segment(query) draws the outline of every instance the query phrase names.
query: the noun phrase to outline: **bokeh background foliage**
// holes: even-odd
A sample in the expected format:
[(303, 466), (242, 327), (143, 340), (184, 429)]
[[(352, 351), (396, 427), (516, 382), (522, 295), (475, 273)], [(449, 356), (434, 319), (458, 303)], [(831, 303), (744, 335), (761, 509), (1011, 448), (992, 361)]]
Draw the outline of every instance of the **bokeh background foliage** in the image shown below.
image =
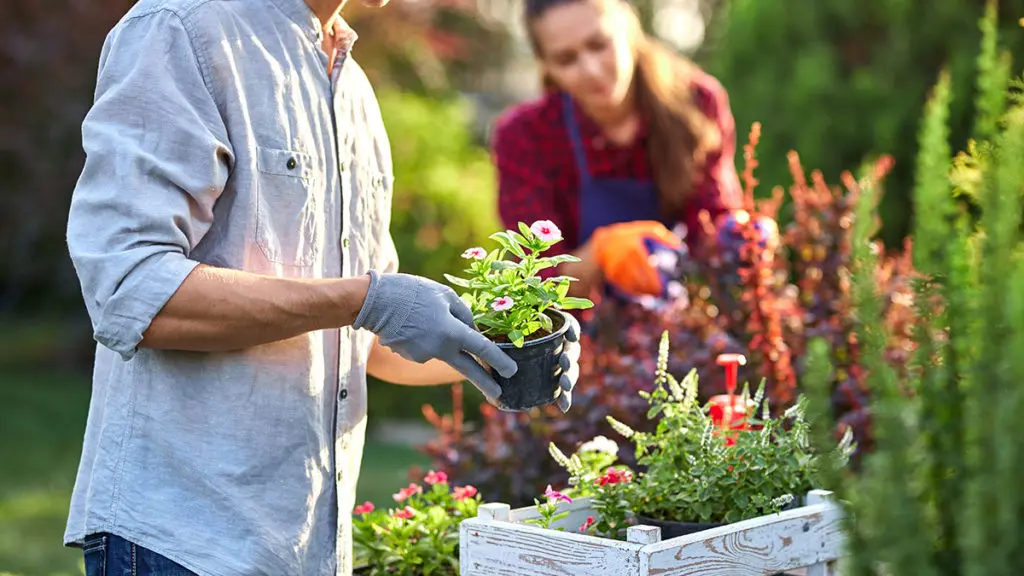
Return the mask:
[[(0, 3), (0, 271), (0, 527), (0, 572), (40, 575), (80, 573), (78, 555), (58, 546), (78, 456), (88, 399), (92, 344), (89, 325), (64, 242), (67, 206), (83, 160), (79, 127), (91, 101), (98, 55), (105, 33), (134, 2), (130, 0), (10, 0)], [(785, 153), (796, 148), (808, 170), (820, 167), (829, 183), (875, 154), (890, 153), (896, 159), (882, 203), (883, 237), (894, 247), (910, 228), (910, 194), (918, 128), (925, 97), (943, 65), (948, 65), (954, 81), (949, 125), (952, 150), (962, 149), (973, 130), (973, 64), (980, 35), (976, 23), (985, 6), (981, 0), (788, 0), (782, 3), (747, 0), (644, 0), (640, 4), (648, 30), (665, 30), (654, 23), (666, 6), (695, 11), (708, 26), (703, 41), (692, 55), (718, 77), (729, 91), (741, 141), (753, 121), (762, 122), (758, 192), (791, 183)], [(490, 118), (522, 95), (534, 77), (518, 29), (517, 4), (511, 0), (394, 0), (389, 9), (373, 12), (353, 6), (345, 15), (361, 35), (355, 53), (375, 84), (395, 156), (396, 190), (392, 229), (405, 271), (437, 278), (460, 265), (458, 255), (466, 246), (480, 244), (497, 227), (494, 175), (485, 146)], [(361, 496), (384, 505), (404, 479), (407, 466), (429, 462), (408, 445), (374, 438), (366, 449)], [(422, 423), (420, 405), (432, 402), (442, 413), (452, 406), (447, 389), (412, 389), (371, 382), (371, 423)], [(999, 9), (1003, 28), (1017, 28), (1024, 0), (1003, 0)], [(1001, 35), (1001, 47), (1024, 62), (1024, 37), (1018, 32)], [(479, 396), (467, 386), (467, 418), (474, 419)]]

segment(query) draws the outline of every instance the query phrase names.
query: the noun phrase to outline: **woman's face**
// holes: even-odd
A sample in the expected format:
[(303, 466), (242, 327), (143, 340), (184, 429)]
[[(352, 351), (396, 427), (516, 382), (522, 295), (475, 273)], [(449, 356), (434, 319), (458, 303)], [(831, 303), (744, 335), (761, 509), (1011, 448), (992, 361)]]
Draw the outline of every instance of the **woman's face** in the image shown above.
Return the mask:
[(541, 64), (548, 75), (561, 89), (567, 92), (585, 108), (594, 109), (615, 108), (623, 102), (628, 94), (635, 66), (634, 52), (629, 32), (628, 20), (631, 16), (618, 1), (575, 0), (553, 6), (532, 22), (532, 30), (538, 47)]

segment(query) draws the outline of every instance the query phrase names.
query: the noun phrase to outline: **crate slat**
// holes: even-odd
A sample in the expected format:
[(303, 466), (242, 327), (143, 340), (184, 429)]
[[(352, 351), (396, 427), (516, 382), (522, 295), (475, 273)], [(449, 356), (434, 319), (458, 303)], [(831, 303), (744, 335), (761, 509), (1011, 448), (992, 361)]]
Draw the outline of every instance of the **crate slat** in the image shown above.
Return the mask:
[(568, 511), (570, 516), (560, 523), (564, 531), (543, 529), (523, 522), (540, 517), (535, 507), (510, 510), (506, 504), (482, 505), (478, 518), (463, 520), (460, 530), (460, 563), (463, 576), (759, 576), (784, 572), (812, 576), (831, 576), (845, 545), (841, 508), (831, 501), (831, 494), (824, 491), (811, 491), (806, 506), (660, 542), (660, 530), (648, 527), (631, 527), (628, 542), (579, 534), (578, 525), (589, 515), (595, 515), (588, 498), (560, 506), (559, 512)]

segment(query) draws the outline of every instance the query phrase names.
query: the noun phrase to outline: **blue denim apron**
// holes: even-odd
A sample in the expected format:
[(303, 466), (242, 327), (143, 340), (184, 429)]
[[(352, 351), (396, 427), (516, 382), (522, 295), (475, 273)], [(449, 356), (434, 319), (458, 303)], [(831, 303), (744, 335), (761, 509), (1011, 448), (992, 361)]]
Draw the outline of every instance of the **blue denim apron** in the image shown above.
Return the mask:
[[(573, 102), (567, 94), (563, 93), (564, 118), (572, 145), (579, 178), (579, 211), (580, 217), (578, 243), (582, 245), (587, 242), (597, 228), (618, 223), (647, 220), (660, 221), (670, 229), (678, 223), (661, 218), (657, 185), (652, 179), (616, 178), (594, 178), (590, 172)], [(621, 301), (637, 301), (637, 299), (618, 290), (606, 283), (602, 293)], [(660, 298), (647, 299), (647, 306), (658, 307), (670, 299), (664, 292)], [(647, 246), (653, 251), (654, 246)]]
[(591, 175), (588, 164), (573, 101), (569, 95), (562, 93), (565, 121), (573, 148), (580, 185), (579, 189), (580, 217), (578, 243), (583, 246), (597, 228), (616, 223), (644, 220), (664, 221), (660, 215), (658, 192), (655, 182), (649, 179), (617, 178), (595, 178)]

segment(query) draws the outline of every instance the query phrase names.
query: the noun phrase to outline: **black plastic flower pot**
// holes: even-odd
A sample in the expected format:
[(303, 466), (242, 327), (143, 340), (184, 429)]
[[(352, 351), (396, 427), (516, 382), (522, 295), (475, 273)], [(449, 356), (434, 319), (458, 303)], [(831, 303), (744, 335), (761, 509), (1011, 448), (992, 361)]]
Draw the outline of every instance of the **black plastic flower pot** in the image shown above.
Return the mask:
[[(635, 518), (635, 524), (640, 525), (654, 526), (660, 528), (662, 533), (662, 540), (664, 540), (703, 531), (727, 525), (727, 523), (683, 522), (659, 520), (644, 516), (638, 515)], [(788, 504), (782, 507), (783, 511), (792, 509), (802, 506), (801, 499), (797, 497)]]
[(553, 332), (534, 340), (527, 340), (521, 348), (509, 343), (498, 343), (499, 347), (517, 363), (518, 371), (510, 378), (504, 378), (491, 369), (492, 375), (500, 386), (502, 394), (495, 404), (501, 410), (511, 412), (520, 412), (555, 402), (562, 393), (559, 382), (562, 371), (559, 360), (566, 342), (565, 335), (570, 325), (562, 311), (548, 311), (553, 323)]
[(663, 521), (643, 516), (636, 516), (636, 524), (656, 527), (661, 528), (662, 540), (666, 540), (727, 525), (724, 523), (716, 523)]

